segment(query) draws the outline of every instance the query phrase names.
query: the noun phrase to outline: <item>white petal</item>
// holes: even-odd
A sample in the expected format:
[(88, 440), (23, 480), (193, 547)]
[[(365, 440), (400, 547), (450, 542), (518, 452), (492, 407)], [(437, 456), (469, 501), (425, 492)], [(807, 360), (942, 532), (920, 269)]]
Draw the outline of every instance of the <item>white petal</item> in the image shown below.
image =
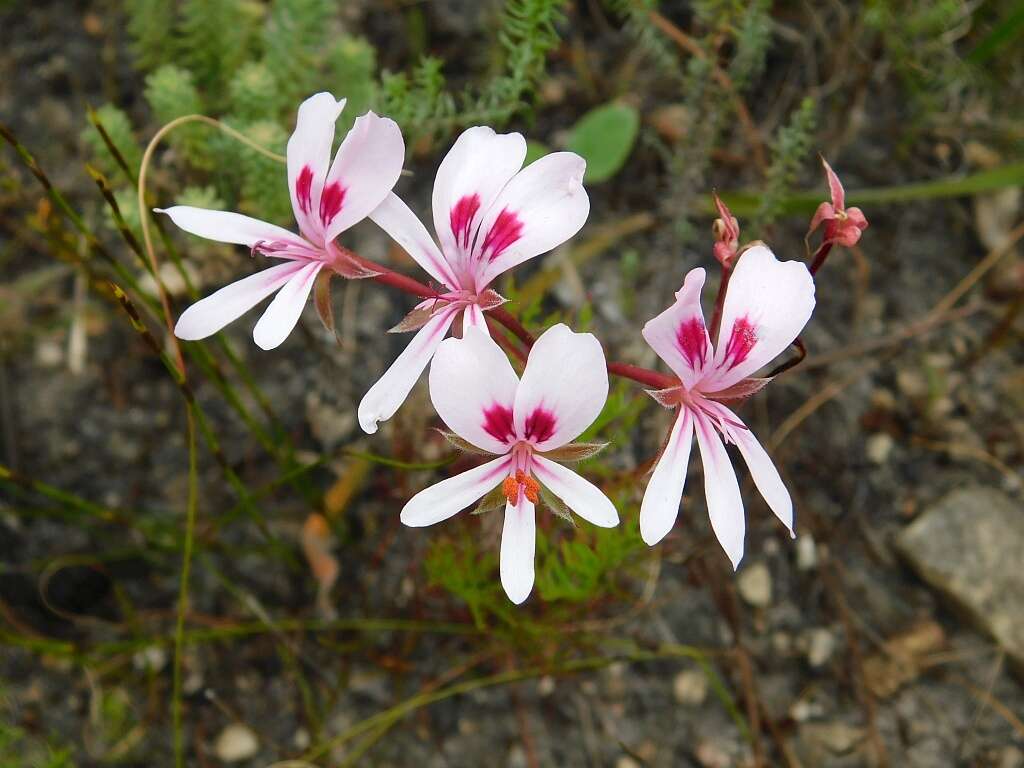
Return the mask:
[(618, 524), (619, 518), (616, 508), (609, 498), (596, 486), (572, 470), (541, 456), (534, 455), (532, 459), (533, 472), (537, 479), (579, 516), (597, 526), (608, 528)]
[(269, 295), (283, 286), (301, 270), (302, 264), (296, 261), (276, 265), (228, 285), (189, 307), (179, 318), (175, 327), (175, 336), (185, 340), (199, 340), (212, 335), (243, 314)]
[(767, 247), (759, 245), (743, 252), (738, 261), (728, 286), (716, 348), (715, 369), (707, 373), (699, 388), (703, 392), (719, 391), (752, 374), (783, 352), (799, 334), (809, 319), (815, 305), (814, 282), (806, 266), (800, 261), (779, 262)]
[[(405, 153), (404, 141), (398, 125), (393, 120), (368, 112), (358, 118), (340, 146), (325, 182), (321, 200), (321, 221), (326, 229), (326, 240), (331, 241), (339, 234), (368, 216), (388, 196), (401, 174)], [(333, 202), (341, 194), (340, 206), (336, 210)]]
[(363, 430), (369, 434), (376, 433), (378, 422), (391, 418), (407, 397), (434, 354), (457, 315), (457, 309), (448, 309), (440, 312), (429, 320), (415, 335), (410, 343), (381, 377), (363, 397), (358, 407), (358, 419)]
[(660, 541), (672, 528), (678, 515), (686, 478), (694, 428), (692, 413), (683, 407), (674, 424), (664, 451), (660, 457), (645, 491), (641, 506), (639, 521), (641, 536), (645, 543), (652, 546)]
[(463, 313), (463, 329), (475, 328), (485, 335), (490, 339), (490, 334), (484, 314), (479, 305), (475, 304), (468, 305)]
[[(460, 135), (439, 166), (435, 179), (432, 198), (432, 209), (435, 227), (442, 250), (455, 266), (463, 265), (463, 257), (468, 257), (477, 227), (494, 200), (505, 185), (521, 168), (526, 155), (526, 140), (518, 133), (498, 134), (487, 126), (476, 126), (466, 130)], [(473, 286), (459, 286), (469, 290)]]
[(422, 527), (431, 525), (449, 518), (478, 500), (500, 484), (509, 474), (513, 459), (503, 456), (446, 479), (417, 493), (402, 509), (400, 518), (402, 523), (411, 527)]
[[(730, 435), (747, 465), (754, 483), (772, 511), (794, 537), (793, 524), (793, 506), (791, 498), (772, 460), (749, 428), (735, 428), (730, 425)], [(736, 414), (722, 404), (711, 402), (712, 408), (723, 418), (746, 427)]]
[(278, 293), (255, 326), (253, 336), (255, 343), (264, 350), (274, 349), (284, 341), (294, 328), (305, 306), (317, 275), (324, 264), (318, 261), (305, 264)]
[(451, 289), (459, 289), (458, 280), (429, 233), (419, 219), (394, 192), (390, 192), (379, 206), (370, 213), (369, 217), (393, 239), (433, 278)]
[(477, 447), (495, 453), (505, 453), (514, 439), (513, 408), (519, 380), (505, 354), (495, 342), (475, 328), (465, 330), (463, 339), (449, 338), (442, 342), (435, 355), (429, 375), (431, 400), (440, 417), (451, 430)]
[(589, 213), (590, 203), (582, 182), (586, 163), (580, 156), (570, 152), (557, 152), (545, 156), (528, 165), (508, 183), (491, 206), (481, 224), (473, 256), (473, 267), (477, 291), (482, 290), (500, 274), (529, 259), (553, 249), (575, 235), (584, 224)]
[(335, 123), (345, 105), (346, 99), (336, 100), (330, 93), (320, 92), (305, 100), (299, 107), (295, 129), (287, 144), (287, 176), (293, 210), (301, 232), (312, 242), (322, 247), (324, 243), (324, 229), (319, 220), (319, 212), (321, 193), (328, 170), (335, 131)]
[(700, 303), (701, 293), (705, 278), (705, 269), (696, 267), (688, 273), (673, 305), (646, 323), (642, 331), (643, 337), (663, 361), (668, 364), (689, 390), (700, 378), (706, 365), (710, 365), (714, 354), (705, 325)]
[(534, 565), (536, 540), (534, 504), (524, 498), (517, 507), (506, 504), (500, 551), (500, 574), (501, 582), (510, 600), (517, 605), (524, 602), (532, 590), (535, 576)]
[(208, 239), (220, 242), (244, 245), (251, 248), (259, 242), (283, 241), (307, 247), (303, 240), (291, 232), (283, 228), (242, 214), (187, 206), (173, 206), (166, 209), (154, 209), (158, 212), (166, 214), (180, 228), (192, 234)]
[(590, 333), (574, 333), (565, 324), (556, 324), (542, 334), (531, 349), (515, 401), (514, 414), (517, 435), (522, 439), (530, 440), (538, 450), (545, 451), (559, 447), (578, 437), (600, 414), (608, 395), (608, 376), (605, 358), (599, 341)]
[(710, 521), (715, 534), (735, 569), (743, 557), (745, 525), (741, 494), (735, 473), (723, 444), (710, 420), (698, 412), (695, 416), (697, 440), (703, 465), (705, 491)]

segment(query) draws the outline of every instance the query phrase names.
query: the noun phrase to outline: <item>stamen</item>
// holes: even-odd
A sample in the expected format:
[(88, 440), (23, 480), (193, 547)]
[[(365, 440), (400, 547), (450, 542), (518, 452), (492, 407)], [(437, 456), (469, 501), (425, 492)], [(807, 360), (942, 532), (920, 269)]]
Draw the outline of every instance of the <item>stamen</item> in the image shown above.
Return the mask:
[(502, 488), (503, 493), (509, 504), (514, 505), (518, 502), (519, 490), (519, 484), (514, 476), (509, 476), (503, 481)]

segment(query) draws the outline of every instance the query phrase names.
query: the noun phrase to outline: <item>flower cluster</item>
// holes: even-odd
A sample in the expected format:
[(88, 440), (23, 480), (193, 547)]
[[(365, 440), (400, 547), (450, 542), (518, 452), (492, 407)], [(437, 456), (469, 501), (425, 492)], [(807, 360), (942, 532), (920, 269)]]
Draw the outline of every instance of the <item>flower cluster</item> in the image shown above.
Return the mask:
[[(551, 153), (523, 167), (527, 149), (524, 136), (479, 126), (463, 131), (439, 166), (432, 194), (433, 237), (415, 213), (392, 190), (401, 173), (405, 147), (398, 125), (371, 112), (359, 117), (330, 161), (335, 125), (345, 102), (323, 92), (302, 103), (287, 151), (287, 178), (299, 234), (240, 214), (180, 206), (162, 210), (181, 228), (200, 237), (241, 245), (280, 263), (221, 289), (184, 311), (174, 333), (189, 341), (213, 334), (272, 294), (277, 294), (254, 327), (254, 341), (265, 350), (280, 345), (296, 324), (319, 275), (384, 279), (386, 271), (334, 242), (341, 233), (367, 217), (393, 238), (430, 277), (431, 288), (406, 278), (391, 281), (421, 298), (397, 330), (416, 331), (409, 345), (364, 396), (358, 408), (359, 425), (369, 434), (398, 410), (428, 365), (430, 399), (456, 445), (491, 458), (414, 495), (401, 511), (401, 522), (414, 527), (436, 524), (479, 501), (505, 507), (499, 566), (502, 585), (512, 602), (523, 603), (534, 586), (535, 508), (544, 497), (600, 527), (619, 524), (616, 506), (598, 487), (561, 463), (594, 454), (599, 445), (573, 443), (594, 421), (607, 401), (609, 370), (669, 385), (648, 393), (677, 416), (647, 486), (638, 519), (643, 540), (653, 546), (671, 530), (679, 509), (694, 434), (703, 463), (705, 495), (712, 528), (735, 568), (742, 557), (745, 523), (739, 485), (724, 444), (734, 443), (767, 504), (792, 534), (793, 503), (770, 457), (735, 411), (735, 405), (769, 383), (755, 374), (796, 340), (814, 309), (814, 281), (802, 261), (780, 262), (764, 244), (740, 245), (738, 223), (718, 197), (714, 252), (723, 269), (723, 287), (709, 333), (699, 304), (706, 271), (697, 267), (688, 273), (673, 305), (643, 326), (643, 337), (675, 376), (608, 364), (598, 338), (558, 323), (534, 340), (520, 325), (516, 336), (529, 347), (521, 377), (495, 338), (493, 321), (515, 322), (501, 307), (506, 301), (491, 287), (498, 276), (574, 237), (588, 218), (589, 200), (583, 185), (585, 160), (571, 152)], [(842, 187), (826, 164), (834, 201), (821, 206), (814, 223), (827, 222), (826, 238), (842, 245), (854, 243), (867, 222), (857, 208), (844, 209)]]

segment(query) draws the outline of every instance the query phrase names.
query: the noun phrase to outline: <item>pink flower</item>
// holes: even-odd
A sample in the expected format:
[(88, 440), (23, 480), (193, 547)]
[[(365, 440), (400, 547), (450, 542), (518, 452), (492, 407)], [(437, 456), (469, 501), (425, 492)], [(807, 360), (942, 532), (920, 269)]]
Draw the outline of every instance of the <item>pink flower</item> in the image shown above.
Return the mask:
[(827, 162), (822, 157), (822, 163), (825, 170), (830, 190), (831, 203), (822, 202), (817, 209), (810, 224), (808, 235), (814, 232), (825, 221), (825, 241), (835, 243), (845, 247), (850, 247), (857, 243), (862, 233), (869, 225), (862, 211), (857, 207), (845, 208), (845, 196), (844, 189), (838, 177)]
[(742, 558), (745, 524), (739, 485), (722, 440), (735, 444), (748, 467), (754, 483), (776, 516), (793, 532), (792, 500), (769, 456), (740, 418), (722, 403), (740, 400), (761, 388), (768, 380), (749, 377), (788, 347), (807, 322), (815, 305), (813, 280), (803, 262), (779, 262), (768, 248), (760, 244), (743, 252), (738, 259), (726, 294), (718, 342), (713, 348), (701, 314), (700, 295), (706, 272), (700, 268), (689, 271), (674, 305), (644, 325), (643, 337), (679, 378), (680, 386), (651, 394), (662, 404), (679, 408), (678, 416), (645, 492), (640, 513), (640, 532), (645, 542), (653, 546), (669, 532), (677, 516), (685, 480), (692, 439), (695, 433), (704, 468), (705, 495), (712, 528), (735, 568)]
[(390, 192), (399, 177), (404, 160), (404, 142), (396, 122), (370, 112), (358, 118), (330, 163), (335, 123), (346, 103), (325, 92), (310, 97), (299, 108), (296, 127), (287, 145), (287, 174), (293, 209), (301, 235), (241, 214), (183, 206), (162, 209), (180, 228), (203, 238), (248, 246), (253, 254), (260, 253), (283, 262), (229, 285), (189, 307), (178, 320), (174, 334), (185, 340), (198, 340), (214, 334), (274, 292), (278, 293), (255, 326), (253, 336), (256, 344), (267, 351), (281, 344), (296, 324), (319, 272), (326, 267), (351, 278), (368, 276), (332, 242), (342, 232), (365, 218)]
[(609, 391), (605, 359), (599, 341), (589, 333), (577, 334), (561, 323), (547, 330), (533, 345), (521, 381), (497, 344), (475, 327), (468, 328), (462, 339), (448, 339), (439, 345), (429, 375), (430, 396), (438, 413), (450, 429), (474, 447), (498, 457), (417, 493), (401, 511), (401, 522), (412, 527), (428, 526), (449, 518), (502, 485), (506, 503), (500, 555), (500, 575), (504, 589), (513, 603), (522, 603), (532, 590), (534, 579), (535, 523), (534, 512), (541, 484), (577, 514), (596, 525), (609, 528), (619, 523), (614, 504), (595, 486), (571, 470), (552, 460), (558, 450), (580, 435), (600, 413)]
[(582, 185), (586, 161), (571, 152), (554, 152), (522, 168), (526, 153), (526, 141), (519, 133), (497, 134), (489, 127), (477, 126), (462, 133), (440, 165), (435, 180), (432, 199), (434, 225), (440, 247), (405, 203), (393, 193), (370, 215), (440, 286), (437, 297), (420, 304), (414, 312), (424, 321), (413, 340), (363, 398), (358, 409), (359, 423), (368, 434), (376, 432), (378, 422), (390, 418), (404, 401), (457, 317), (461, 314), (464, 327), (475, 327), (488, 334), (483, 312), (504, 301), (488, 287), (503, 272), (561, 244), (579, 231), (589, 214), (589, 199)]

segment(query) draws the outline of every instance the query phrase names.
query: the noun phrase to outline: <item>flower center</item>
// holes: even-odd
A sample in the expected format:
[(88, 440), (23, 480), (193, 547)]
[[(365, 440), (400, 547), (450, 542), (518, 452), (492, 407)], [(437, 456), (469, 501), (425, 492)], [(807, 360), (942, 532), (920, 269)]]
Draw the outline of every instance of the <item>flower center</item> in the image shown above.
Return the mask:
[(503, 481), (502, 490), (510, 505), (516, 506), (519, 502), (522, 495), (532, 503), (538, 504), (540, 484), (530, 475), (521, 470), (516, 470), (515, 474), (509, 476)]

